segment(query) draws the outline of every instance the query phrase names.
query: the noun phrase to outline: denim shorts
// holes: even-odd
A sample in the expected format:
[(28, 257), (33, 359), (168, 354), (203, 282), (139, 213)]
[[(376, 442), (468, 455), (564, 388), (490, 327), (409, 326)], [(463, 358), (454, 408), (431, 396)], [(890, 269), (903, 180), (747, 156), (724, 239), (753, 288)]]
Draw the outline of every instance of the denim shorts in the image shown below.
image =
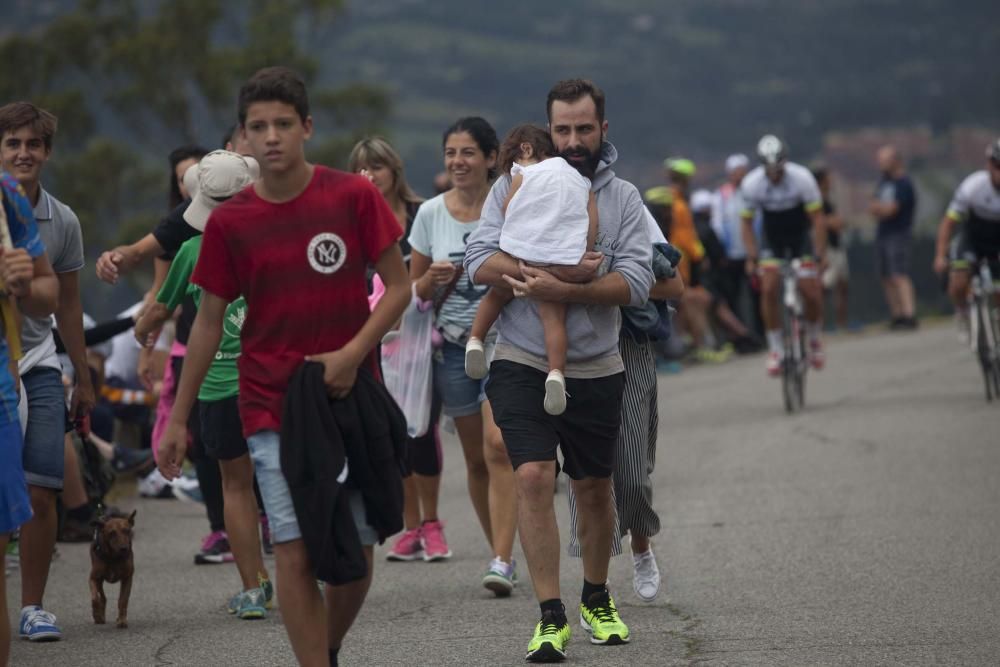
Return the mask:
[(64, 470), (64, 447), (66, 428), (66, 397), (60, 370), (48, 367), (37, 367), (22, 376), (22, 390), (28, 402), (27, 424), (24, 436), (23, 465), (26, 480), (29, 485), (59, 490), (63, 488)]
[[(469, 416), (480, 413), (482, 403), (486, 400), (485, 387), (486, 381), (470, 378), (465, 371), (465, 347), (445, 340), (442, 347), (435, 351), (433, 359), (433, 372), (435, 388), (441, 397), (443, 405), (443, 413), (452, 418)], [(487, 359), (492, 356), (492, 346), (487, 344)]]
[[(281, 470), (280, 461), (280, 435), (274, 431), (261, 431), (249, 437), (247, 443), (255, 468), (256, 477), (267, 516), (273, 541), (278, 544), (302, 538), (289, 488)], [(374, 528), (367, 523), (362, 495), (358, 490), (349, 490), (349, 498), (354, 521), (357, 528), (361, 544), (365, 546), (371, 546), (378, 542), (378, 536)]]

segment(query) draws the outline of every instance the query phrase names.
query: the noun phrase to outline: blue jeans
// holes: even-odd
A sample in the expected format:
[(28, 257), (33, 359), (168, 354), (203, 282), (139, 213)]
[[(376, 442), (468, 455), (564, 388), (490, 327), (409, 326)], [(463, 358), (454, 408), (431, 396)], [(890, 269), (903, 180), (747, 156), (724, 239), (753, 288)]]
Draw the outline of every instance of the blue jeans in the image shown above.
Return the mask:
[[(254, 464), (256, 477), (267, 516), (273, 542), (278, 544), (302, 538), (289, 488), (281, 470), (280, 461), (280, 435), (274, 431), (262, 431), (247, 437), (247, 444)], [(347, 490), (354, 519), (362, 545), (369, 546), (374, 545), (378, 540), (378, 536), (374, 528), (368, 524), (366, 520), (363, 500), (360, 491)]]
[(58, 490), (63, 488), (64, 470), (64, 445), (66, 429), (66, 397), (60, 370), (48, 367), (38, 367), (22, 376), (22, 390), (25, 394), (28, 404), (27, 426), (24, 437), (23, 464), (26, 482), (31, 485)]

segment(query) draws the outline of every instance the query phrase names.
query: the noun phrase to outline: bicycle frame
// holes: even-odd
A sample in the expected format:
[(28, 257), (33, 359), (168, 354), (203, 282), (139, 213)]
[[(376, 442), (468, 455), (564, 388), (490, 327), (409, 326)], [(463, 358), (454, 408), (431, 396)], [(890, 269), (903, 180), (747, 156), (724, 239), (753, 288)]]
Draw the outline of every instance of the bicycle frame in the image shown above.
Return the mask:
[(797, 258), (784, 260), (781, 271), (783, 290), (783, 303), (782, 316), (784, 351), (782, 375), (782, 388), (785, 407), (789, 414), (804, 407), (805, 383), (806, 372), (809, 364), (806, 343), (803, 300), (799, 285), (801, 266), (801, 261)]

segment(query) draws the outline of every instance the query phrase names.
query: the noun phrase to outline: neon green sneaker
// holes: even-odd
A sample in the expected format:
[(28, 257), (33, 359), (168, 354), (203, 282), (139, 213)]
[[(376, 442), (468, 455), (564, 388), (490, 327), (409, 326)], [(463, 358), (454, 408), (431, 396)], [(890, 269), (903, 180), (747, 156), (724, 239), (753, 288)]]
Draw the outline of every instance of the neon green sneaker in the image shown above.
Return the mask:
[(546, 662), (562, 662), (566, 657), (566, 648), (571, 636), (570, 625), (566, 622), (557, 623), (552, 612), (546, 611), (536, 626), (532, 640), (529, 644), (526, 656), (526, 661), (539, 663)]
[(259, 588), (264, 592), (265, 608), (269, 610), (273, 608), (274, 587), (270, 579), (266, 577), (262, 574), (258, 574), (258, 580)]
[(630, 633), (628, 628), (621, 620), (613, 600), (608, 591), (592, 594), (588, 603), (580, 605), (581, 619), (581, 626), (590, 633), (590, 640), (592, 644), (605, 645), (618, 645), (628, 643), (630, 639)]

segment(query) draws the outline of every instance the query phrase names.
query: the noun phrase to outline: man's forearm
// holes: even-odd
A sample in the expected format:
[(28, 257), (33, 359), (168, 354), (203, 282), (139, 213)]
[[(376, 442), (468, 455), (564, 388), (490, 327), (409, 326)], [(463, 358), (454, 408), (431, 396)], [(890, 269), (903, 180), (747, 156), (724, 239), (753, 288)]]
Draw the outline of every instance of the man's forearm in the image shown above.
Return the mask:
[(508, 288), (509, 286), (503, 279), (504, 275), (521, 280), (522, 276), (517, 259), (502, 251), (498, 250), (483, 263), (472, 278), (474, 283), (478, 285), (485, 285)]
[(631, 290), (625, 278), (619, 272), (610, 272), (605, 275), (588, 283), (566, 283), (566, 297), (564, 302), (589, 305), (624, 306), (631, 304)]
[(743, 219), (741, 231), (745, 249), (748, 257), (755, 258), (757, 254), (756, 239), (753, 230), (753, 226), (752, 219)]
[(945, 257), (947, 253), (947, 248), (951, 237), (952, 229), (956, 222), (950, 216), (945, 216), (942, 220), (938, 230), (935, 247), (935, 256)]
[(656, 280), (650, 290), (649, 299), (663, 300), (679, 298), (684, 293), (684, 284), (683, 279), (679, 273), (671, 278), (664, 278)]

